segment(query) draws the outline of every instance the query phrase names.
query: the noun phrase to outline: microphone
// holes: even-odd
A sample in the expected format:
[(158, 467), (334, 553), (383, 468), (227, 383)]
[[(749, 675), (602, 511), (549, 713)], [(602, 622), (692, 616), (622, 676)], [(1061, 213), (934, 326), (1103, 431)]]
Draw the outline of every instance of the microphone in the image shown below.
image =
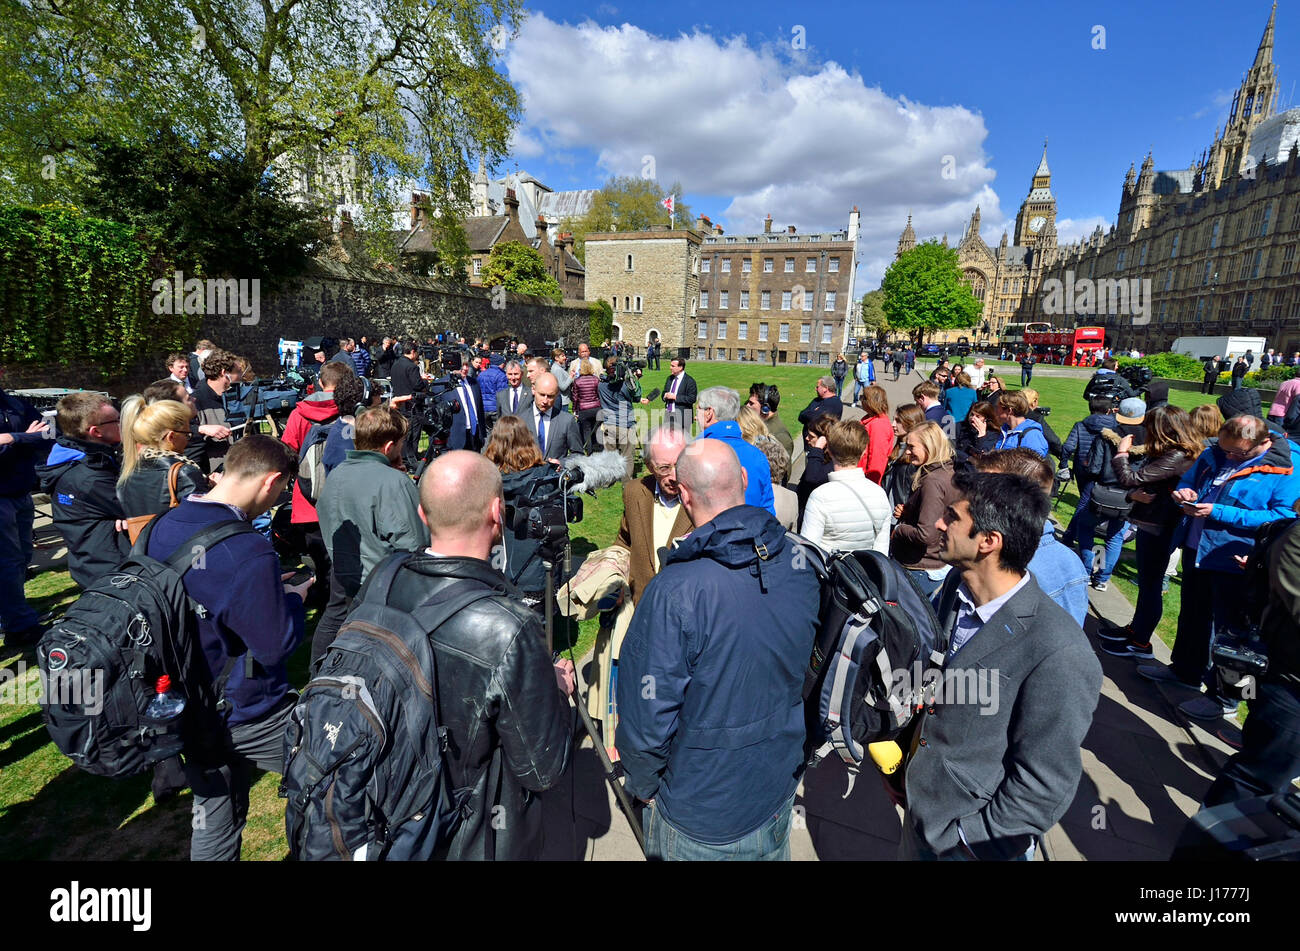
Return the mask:
[(901, 748), (897, 742), (891, 740), (868, 743), (868, 753), (884, 775), (892, 775), (901, 764), (903, 758)]
[(656, 388), (652, 389), (649, 393), (645, 395), (645, 398), (651, 401), (655, 400), (662, 392), (660, 388)]
[(582, 482), (574, 487), (574, 491), (586, 491), (590, 492), (619, 483), (626, 477), (626, 466), (624, 458), (620, 453), (606, 450), (588, 456), (574, 455), (563, 460), (563, 464), (566, 469), (580, 473), (582, 478)]

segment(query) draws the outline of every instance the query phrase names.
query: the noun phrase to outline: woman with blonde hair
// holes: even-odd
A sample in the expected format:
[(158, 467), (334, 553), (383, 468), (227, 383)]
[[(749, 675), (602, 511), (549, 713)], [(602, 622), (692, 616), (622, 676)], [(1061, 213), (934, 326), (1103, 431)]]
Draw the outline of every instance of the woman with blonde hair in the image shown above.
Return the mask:
[[(200, 466), (184, 454), (189, 443), (194, 409), (176, 400), (161, 400), (147, 404), (142, 396), (134, 395), (124, 401), (121, 412), (122, 464), (116, 491), (128, 522), (132, 519), (161, 514), (190, 495), (208, 491), (208, 480)], [(131, 539), (144, 524), (140, 521)]]
[(904, 567), (927, 597), (937, 591), (949, 567), (940, 557), (941, 550), (940, 535), (935, 524), (956, 497), (952, 484), (954, 472), (954, 456), (952, 446), (940, 426), (933, 422), (924, 422), (905, 436), (905, 458), (916, 467), (912, 480), (912, 491), (906, 502), (896, 505), (893, 513), (897, 521), (890, 542), (890, 555)]
[(916, 469), (905, 457), (906, 453), (905, 438), (913, 429), (925, 422), (924, 409), (915, 403), (905, 403), (895, 409), (893, 423), (894, 443), (881, 485), (889, 497), (892, 508), (908, 500), (912, 490), (912, 477)]
[(1219, 432), (1225, 419), (1219, 409), (1214, 404), (1203, 404), (1190, 411), (1190, 425), (1194, 434), (1201, 442), (1203, 448), (1207, 446), (1209, 440), (1218, 438)]
[(747, 405), (741, 407), (736, 418), (737, 423), (741, 431), (742, 437), (747, 443), (756, 444), (757, 438), (763, 435), (770, 435), (768, 428), (761, 416)]

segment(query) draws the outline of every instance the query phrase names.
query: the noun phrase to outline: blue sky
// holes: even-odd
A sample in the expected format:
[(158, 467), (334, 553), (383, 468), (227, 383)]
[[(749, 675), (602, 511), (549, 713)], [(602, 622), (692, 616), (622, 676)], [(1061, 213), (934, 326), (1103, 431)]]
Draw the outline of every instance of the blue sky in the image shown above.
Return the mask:
[[(547, 2), (530, 3), (531, 17), (502, 53), (505, 70), (523, 93), (525, 111), (511, 159), (497, 173), (523, 168), (557, 190), (600, 186), (611, 174), (640, 174), (650, 155), (660, 182), (682, 181), (689, 204), (733, 232), (760, 228), (764, 214), (804, 231), (844, 227), (853, 204), (864, 213), (859, 293), (877, 285), (910, 209), (920, 237), (947, 232), (955, 242), (976, 203), (981, 204), (984, 239), (994, 245), (1013, 222), (1046, 138), (1063, 242), (1113, 222), (1124, 173), (1152, 147), (1157, 168), (1184, 168), (1209, 145), (1264, 31), (1269, 2), (1049, 3), (821, 3)], [(1282, 108), (1300, 101), (1300, 0), (1278, 9), (1275, 50)]]

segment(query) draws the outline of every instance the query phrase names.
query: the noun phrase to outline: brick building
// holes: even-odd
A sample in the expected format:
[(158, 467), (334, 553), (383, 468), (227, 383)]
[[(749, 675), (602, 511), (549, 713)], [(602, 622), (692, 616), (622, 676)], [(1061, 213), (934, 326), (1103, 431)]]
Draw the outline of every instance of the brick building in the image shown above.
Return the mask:
[[(1071, 287), (1093, 289), (1090, 300), (1075, 292), (1073, 312), (1057, 315), (1040, 292), (1032, 319), (1049, 320), (1060, 326), (1097, 324), (1106, 327), (1108, 344), (1150, 352), (1167, 351), (1178, 336), (1235, 334), (1266, 337), (1268, 347), (1290, 352), (1300, 349), (1300, 168), (1297, 164), (1300, 108), (1276, 114), (1278, 87), (1273, 58), (1275, 8), (1251, 65), (1233, 99), (1226, 128), (1216, 131), (1212, 145), (1185, 169), (1157, 170), (1149, 153), (1137, 173), (1131, 165), (1122, 185), (1117, 222), (1107, 233), (1098, 228), (1088, 239), (1065, 247), (1043, 277)], [(1134, 304), (1133, 289), (1139, 292), (1142, 313)]]
[(774, 232), (770, 215), (761, 234), (729, 235), (703, 215), (691, 229), (587, 235), (587, 300), (604, 298), (613, 304), (616, 332), (638, 348), (657, 338), (671, 353), (685, 350), (689, 359), (768, 360), (775, 347), (778, 362), (828, 365), (845, 346), (855, 278), (860, 215), (855, 206), (845, 231), (800, 235), (794, 226)]

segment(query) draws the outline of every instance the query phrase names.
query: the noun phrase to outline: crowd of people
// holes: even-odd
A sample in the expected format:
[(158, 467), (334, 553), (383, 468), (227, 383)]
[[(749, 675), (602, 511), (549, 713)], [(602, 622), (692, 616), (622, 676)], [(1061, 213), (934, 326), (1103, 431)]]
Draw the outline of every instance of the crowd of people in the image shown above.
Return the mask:
[[(699, 387), (680, 357), (650, 396), (624, 353), (596, 361), (589, 347), (532, 354), (523, 342), (492, 355), (479, 340), (441, 348), (442, 377), (430, 373), (417, 342), (359, 338), (314, 357), (313, 392), (297, 404), (278, 438), (231, 428), (223, 396), (251, 372), (249, 362), (206, 341), (164, 362), (169, 375), (116, 405), (102, 393), (76, 392), (59, 400), (55, 433), (28, 404), (0, 390), (0, 614), (7, 646), (32, 646), (48, 628), (23, 597), (36, 489), (48, 494), (74, 582), (85, 589), (126, 561), (143, 526), (151, 526), (141, 553), (162, 560), (214, 525), (235, 519), (252, 527), (205, 551), (205, 569), (184, 575), (208, 672), (226, 686), (220, 758), (158, 764), (153, 781), (158, 798), (194, 789), (193, 859), (238, 859), (254, 769), (284, 770), (285, 738), (299, 696), (286, 663), (306, 638), (305, 608), (321, 608), (310, 649), (313, 673), (328, 667), (337, 639), (383, 564), (386, 605), (409, 614), (439, 603), (450, 592), (482, 589), (480, 598), (428, 632), (450, 785), (465, 793), (465, 819), (443, 851), (448, 858), (534, 859), (542, 847), (538, 797), (572, 767), (574, 664), (547, 652), (548, 572), (559, 568), (529, 516), (568, 463), (597, 466), (602, 448), (622, 478), (623, 520), (610, 550), (586, 557), (607, 572), (619, 634), (598, 644), (593, 714), (638, 806), (648, 856), (663, 859), (788, 859), (792, 811), (808, 741), (802, 685), (819, 622), (819, 579), (800, 565), (790, 531), (830, 552), (879, 552), (900, 565), (949, 633), (944, 670), (998, 670), (1000, 701), (991, 711), (969, 699), (933, 704), (912, 724), (901, 790), (904, 859), (1029, 859), (1072, 801), (1082, 773), (1080, 750), (1098, 701), (1102, 671), (1084, 627), (1090, 587), (1105, 591), (1126, 537), (1135, 533), (1139, 598), (1131, 623), (1100, 630), (1100, 650), (1145, 661), (1142, 676), (1188, 689), (1182, 712), (1205, 721), (1236, 713), (1213, 649), (1252, 626), (1238, 589), (1261, 528), (1295, 517), (1300, 491), (1284, 404), (1264, 418), (1251, 389), (1189, 412), (1170, 404), (1159, 385), (1119, 400), (1093, 395), (1087, 416), (1060, 440), (1030, 387), (1010, 391), (981, 358), (966, 366), (943, 360), (894, 407), (867, 357), (837, 360), (798, 415), (799, 439), (781, 422), (778, 386)], [(1210, 793), (1214, 802), (1277, 791), (1300, 770), (1299, 532), (1289, 531), (1269, 550), (1270, 604), (1261, 628), (1278, 659), (1261, 682), (1243, 744)], [(1181, 552), (1183, 586), (1172, 666), (1154, 664), (1151, 639), (1161, 619), (1168, 577)], [(1058, 542), (1050, 503), (1069, 479), (1078, 482), (1079, 506)], [(654, 401), (661, 422), (642, 433), (637, 412)], [(306, 573), (281, 571), (285, 551), (305, 554)], [(887, 356), (896, 373), (916, 360), (911, 350)], [(366, 379), (390, 379), (387, 401)]]

